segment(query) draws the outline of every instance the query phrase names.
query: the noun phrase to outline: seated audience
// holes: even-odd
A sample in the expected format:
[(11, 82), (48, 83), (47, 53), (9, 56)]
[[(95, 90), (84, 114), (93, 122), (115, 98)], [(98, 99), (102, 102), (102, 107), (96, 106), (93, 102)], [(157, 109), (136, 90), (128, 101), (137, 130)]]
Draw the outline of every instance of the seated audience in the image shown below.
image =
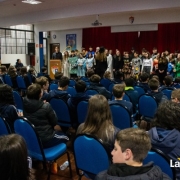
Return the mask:
[(171, 95), (171, 99), (173, 102), (180, 103), (180, 89), (176, 89), (174, 90), (173, 90)]
[(154, 78), (151, 79), (151, 81), (150, 79), (148, 84), (151, 90), (151, 91), (148, 92), (148, 94), (154, 97), (158, 105), (163, 101), (168, 100), (167, 96), (164, 95), (163, 92), (158, 90), (160, 84), (158, 80)]
[(107, 79), (111, 81), (111, 73), (109, 71), (105, 71), (104, 76), (103, 74), (103, 78)]
[(124, 83), (124, 76), (122, 72), (118, 71), (116, 71), (115, 74), (114, 83), (118, 84), (123, 83)]
[(59, 84), (59, 82), (61, 78), (63, 75), (64, 74), (60, 72), (56, 72), (54, 76), (55, 80), (52, 81), (52, 83), (57, 84)]
[(27, 72), (27, 68), (26, 67), (22, 67), (20, 70), (20, 73), (24, 80), (26, 87), (27, 89), (31, 84), (28, 77)]
[(16, 70), (14, 66), (10, 66), (8, 70), (8, 74), (10, 77), (13, 85), (13, 89), (17, 89), (18, 87), (16, 77), (17, 79), (17, 74)]
[(92, 69), (88, 69), (86, 73), (88, 78), (90, 79), (91, 76), (95, 74), (94, 70)]
[(108, 104), (108, 102), (104, 96), (100, 95), (93, 95), (89, 100), (88, 111), (86, 119), (84, 123), (80, 124), (80, 125), (77, 130), (77, 134), (86, 133), (88, 133), (94, 135), (98, 138), (102, 140), (104, 144), (108, 147), (109, 151), (109, 152), (113, 149), (114, 139), (115, 141), (115, 136), (119, 130), (118, 128), (117, 128), (113, 125), (111, 113), (110, 108)]
[(42, 67), (41, 69), (42, 75), (46, 77), (46, 79), (47, 77), (50, 84), (52, 82), (52, 80), (49, 75), (46, 67)]
[(14, 121), (18, 118), (18, 114), (21, 115), (20, 112), (19, 114), (17, 109), (16, 109), (13, 95), (12, 88), (6, 84), (1, 84), (0, 87), (0, 114), (8, 123), (12, 131), (14, 128)]
[(42, 90), (43, 90), (43, 94), (41, 98), (41, 100), (48, 100), (49, 98), (48, 87), (49, 89), (49, 83), (48, 78), (47, 78), (43, 76), (36, 78), (35, 83), (36, 83), (40, 85)]
[(0, 139), (0, 164), (0, 176), (2, 180), (35, 180), (35, 178), (33, 174), (31, 169), (29, 168), (28, 159), (27, 161), (28, 155), (28, 154), (25, 140), (19, 135), (17, 134), (10, 134), (12, 135), (1, 136)]
[(146, 157), (148, 152), (151, 148), (151, 142), (149, 137), (147, 133), (143, 130), (136, 128), (127, 128), (117, 133), (116, 137), (113, 151), (111, 152), (112, 156), (112, 160), (113, 162), (107, 170), (101, 172), (96, 176), (95, 180), (105, 180), (109, 179), (113, 180), (121, 180), (119, 179), (126, 180), (150, 180), (154, 179), (158, 180), (162, 179), (163, 180), (170, 180), (170, 179), (167, 175), (163, 173), (159, 166), (153, 165), (153, 161), (145, 165), (143, 165), (143, 161)]
[(30, 73), (32, 81), (32, 83), (35, 83), (36, 78), (34, 69), (32, 68), (30, 68), (28, 72)]
[(162, 91), (164, 91), (162, 90), (169, 88), (167, 89), (173, 90), (177, 88), (174, 88), (173, 81), (173, 77), (168, 75), (167, 77), (166, 75), (163, 81), (164, 85), (162, 87), (161, 86), (159, 90)]
[(138, 101), (138, 97), (139, 97), (138, 93), (135, 89), (134, 91), (133, 85), (134, 87), (134, 82), (133, 78), (127, 78), (129, 79), (125, 79), (125, 83), (126, 85), (125, 89), (125, 93), (129, 96), (131, 101), (133, 105), (133, 113), (136, 113)]
[(100, 94), (104, 96), (108, 99), (111, 99), (111, 93), (110, 92), (106, 90), (107, 89), (100, 84), (101, 77), (99, 75), (95, 74), (91, 76), (90, 79), (90, 84), (87, 88), (87, 91), (89, 89), (93, 89), (98, 91), (99, 93)]
[(66, 103), (67, 101), (71, 96), (67, 93), (66, 89), (67, 90), (69, 83), (70, 82), (68, 77), (64, 76), (62, 76), (59, 82), (59, 86), (58, 89), (51, 90), (49, 93), (49, 96), (47, 100), (49, 102), (52, 98), (56, 98), (64, 100)]
[(24, 115), (35, 127), (39, 135), (41, 140), (44, 147), (45, 148), (51, 147), (66, 141), (67, 140), (69, 140), (67, 136), (64, 136), (59, 125), (57, 125), (58, 120), (56, 115), (50, 104), (46, 102), (44, 102), (40, 100), (43, 93), (41, 86), (37, 84), (32, 84), (34, 85), (29, 86), (27, 90), (27, 97), (25, 97), (23, 102), (24, 108)]
[(0, 76), (3, 82), (5, 83), (5, 78), (3, 77), (7, 74), (7, 70), (6, 66), (0, 66)]
[(17, 59), (17, 61), (15, 67), (17, 69), (24, 67), (23, 66), (23, 64), (20, 59)]
[(71, 118), (77, 125), (78, 121), (77, 112), (77, 107), (78, 103), (82, 101), (86, 101), (89, 100), (90, 96), (89, 96), (85, 93), (86, 87), (86, 83), (84, 81), (80, 80), (76, 82), (75, 87), (77, 94), (76, 94), (68, 99), (68, 103), (67, 101), (70, 111), (71, 117), (73, 118)]
[[(180, 105), (174, 102), (168, 101), (160, 104), (157, 111), (155, 115), (155, 117), (152, 123), (152, 129), (149, 130), (149, 134), (151, 139), (152, 147), (156, 148), (160, 150), (170, 158), (174, 162), (179, 160), (176, 159), (180, 157), (180, 120), (179, 122), (180, 114)], [(180, 167), (176, 167), (175, 166), (177, 179), (180, 179)]]
[(148, 93), (146, 92), (150, 91), (150, 89), (148, 85), (149, 78), (149, 74), (147, 73), (142, 73), (140, 76), (140, 81), (137, 85), (144, 89), (145, 93)]
[(115, 95), (115, 100), (109, 101), (109, 105), (113, 104), (115, 103), (120, 104), (126, 107), (127, 107), (127, 108), (132, 116), (133, 112), (133, 107), (132, 103), (127, 101), (123, 100), (123, 97), (125, 93), (125, 85), (123, 84), (115, 84), (113, 88), (113, 92), (112, 90), (114, 97)]

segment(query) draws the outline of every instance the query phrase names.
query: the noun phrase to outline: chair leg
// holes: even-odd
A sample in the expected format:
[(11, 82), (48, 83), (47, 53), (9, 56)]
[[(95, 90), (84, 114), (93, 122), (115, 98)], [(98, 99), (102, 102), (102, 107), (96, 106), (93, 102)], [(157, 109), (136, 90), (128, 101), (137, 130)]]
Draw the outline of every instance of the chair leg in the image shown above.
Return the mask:
[(50, 180), (51, 170), (52, 161), (51, 163), (50, 161), (49, 166), (48, 175), (47, 180)]
[(70, 159), (70, 156), (68, 152), (66, 152), (67, 154), (67, 156), (69, 164), (70, 177), (71, 179), (72, 177), (72, 171)]

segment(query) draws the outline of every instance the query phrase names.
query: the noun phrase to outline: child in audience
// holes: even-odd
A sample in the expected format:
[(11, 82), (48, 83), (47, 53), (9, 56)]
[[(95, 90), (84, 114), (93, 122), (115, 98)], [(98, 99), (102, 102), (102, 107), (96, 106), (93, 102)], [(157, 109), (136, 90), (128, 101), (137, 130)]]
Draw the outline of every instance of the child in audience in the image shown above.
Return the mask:
[(14, 99), (13, 95), (12, 88), (6, 84), (1, 84), (0, 87), (0, 114), (8, 123), (12, 131), (14, 130), (14, 121), (18, 118), (18, 114), (20, 116), (22, 116), (22, 114), (18, 113), (18, 111), (15, 106)]
[(50, 84), (52, 82), (52, 80), (49, 75), (46, 67), (42, 67), (41, 69), (42, 75), (46, 77), (46, 79), (47, 77)]
[(10, 66), (8, 70), (8, 74), (10, 77), (13, 85), (13, 89), (18, 89), (17, 80), (16, 82), (17, 74), (16, 70), (14, 66)]
[(41, 98), (41, 100), (48, 100), (49, 98), (48, 87), (49, 89), (49, 83), (48, 78), (47, 78), (43, 76), (42, 76), (38, 78), (36, 78), (35, 83), (40, 85), (43, 92), (43, 94)]
[(122, 72), (118, 71), (116, 71), (115, 74), (114, 83), (117, 84), (124, 83), (124, 76)]
[(59, 84), (59, 82), (61, 78), (63, 75), (64, 74), (60, 72), (56, 72), (54, 76), (55, 80), (51, 83), (58, 84)]
[(113, 92), (112, 90), (114, 97), (115, 95), (115, 100), (109, 101), (109, 105), (113, 104), (115, 103), (120, 104), (126, 107), (127, 107), (127, 108), (130, 113), (131, 116), (133, 113), (133, 107), (132, 103), (127, 101), (123, 100), (123, 97), (125, 93), (125, 84), (115, 84), (113, 88)]
[(139, 98), (138, 92), (135, 90), (134, 90), (133, 86), (134, 88), (134, 82), (133, 78), (127, 78), (129, 79), (125, 79), (125, 83), (126, 85), (125, 89), (125, 93), (129, 96), (133, 105), (133, 113), (136, 113), (138, 101), (138, 96)]
[(173, 77), (169, 75), (167, 76), (165, 76), (163, 83), (165, 84), (161, 87), (160, 88), (159, 90), (161, 91), (167, 88), (171, 90), (174, 90), (175, 89), (173, 85)]
[(108, 148), (110, 152), (113, 148), (114, 141), (115, 136), (119, 130), (118, 128), (117, 128), (113, 125), (111, 113), (110, 108), (107, 101), (105, 97), (101, 95), (93, 95), (89, 100), (88, 111), (86, 119), (84, 123), (80, 124), (80, 125), (77, 130), (77, 134), (84, 133), (88, 133), (94, 135), (98, 138), (102, 140), (104, 144), (108, 147)]
[(22, 137), (20, 135), (16, 134), (9, 134), (11, 135), (1, 136), (0, 139), (0, 164), (0, 176), (2, 180), (35, 180), (35, 178), (33, 174), (31, 169), (29, 168), (28, 159), (27, 161), (28, 156), (27, 147), (26, 148), (26, 143)]
[(49, 102), (52, 98), (56, 98), (64, 100), (66, 103), (67, 101), (70, 97), (71, 96), (67, 93), (66, 89), (67, 90), (69, 83), (69, 78), (65, 76), (62, 76), (59, 82), (59, 86), (58, 89), (51, 90), (49, 93), (49, 95), (47, 101)]
[(147, 73), (142, 73), (140, 76), (140, 83), (138, 83), (138, 87), (139, 86), (144, 89), (144, 90), (146, 94), (149, 90), (150, 92), (150, 90), (148, 83), (149, 79), (149, 74)]
[(44, 102), (40, 100), (43, 93), (41, 86), (37, 84), (32, 84), (34, 85), (29, 86), (27, 90), (27, 97), (24, 98), (24, 103), (23, 101), (24, 109), (24, 115), (35, 127), (39, 135), (41, 140), (44, 147), (45, 148), (52, 147), (56, 145), (66, 141), (69, 140), (67, 136), (64, 136), (61, 130), (61, 128), (57, 123), (58, 120), (56, 115), (50, 104), (46, 102)]
[(110, 92), (106, 90), (107, 89), (100, 84), (101, 77), (99, 75), (95, 74), (91, 76), (90, 79), (90, 85), (86, 88), (89, 89), (93, 89), (98, 91), (99, 93), (100, 94), (104, 96), (108, 99), (112, 98), (111, 97), (111, 93)]
[(3, 77), (7, 74), (7, 70), (6, 66), (0, 66), (0, 76), (5, 84), (5, 78)]
[(150, 180), (154, 179), (161, 180), (159, 179), (166, 180), (170, 180), (170, 178), (165, 174), (164, 174), (158, 166), (153, 165), (153, 163), (151, 162), (145, 165), (143, 165), (143, 161), (146, 157), (148, 152), (151, 148), (151, 142), (149, 137), (147, 133), (143, 130), (136, 128), (127, 128), (117, 133), (116, 137), (113, 151), (112, 152), (111, 151), (113, 164), (106, 170), (102, 172), (101, 172), (96, 176), (95, 180), (105, 180), (109, 179), (114, 180), (120, 179), (125, 180)]
[(148, 84), (151, 90), (151, 91), (148, 92), (148, 94), (154, 97), (158, 105), (163, 101), (168, 100), (167, 96), (165, 96), (162, 92), (158, 90), (159, 86), (159, 81), (157, 79), (153, 78), (151, 80), (150, 79)]
[(24, 80), (26, 87), (27, 89), (31, 84), (28, 77), (27, 72), (27, 68), (26, 67), (22, 67), (20, 70), (20, 73)]
[(33, 83), (35, 83), (36, 78), (34, 69), (32, 68), (30, 68), (28, 72), (30, 73), (31, 77)]
[(180, 89), (176, 89), (174, 90), (173, 90), (171, 95), (171, 99), (173, 102), (180, 103)]
[[(160, 150), (170, 158), (173, 162), (177, 161), (180, 156), (180, 120), (179, 122), (180, 115), (180, 107), (178, 103), (168, 101), (160, 104), (156, 112), (155, 117), (152, 123), (153, 128), (149, 130), (149, 133), (151, 140), (152, 147), (156, 148)], [(175, 167), (176, 171), (176, 178), (180, 180), (180, 169), (179, 167)]]
[(85, 93), (86, 87), (86, 83), (84, 81), (80, 80), (78, 80), (75, 85), (75, 88), (77, 93), (73, 96), (68, 99), (68, 103), (67, 101), (70, 111), (71, 117), (72, 117), (71, 119), (77, 124), (78, 124), (77, 113), (77, 106), (79, 102), (84, 101), (88, 101), (90, 97), (91, 96), (89, 96)]

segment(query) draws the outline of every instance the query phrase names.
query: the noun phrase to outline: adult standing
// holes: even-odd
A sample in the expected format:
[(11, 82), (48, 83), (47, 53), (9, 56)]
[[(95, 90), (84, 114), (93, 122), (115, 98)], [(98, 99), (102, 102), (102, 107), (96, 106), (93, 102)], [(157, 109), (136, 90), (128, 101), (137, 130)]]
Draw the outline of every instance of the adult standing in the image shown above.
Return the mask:
[(56, 45), (55, 50), (55, 51), (52, 55), (52, 59), (60, 59), (62, 62), (62, 53), (60, 52), (58, 47)]

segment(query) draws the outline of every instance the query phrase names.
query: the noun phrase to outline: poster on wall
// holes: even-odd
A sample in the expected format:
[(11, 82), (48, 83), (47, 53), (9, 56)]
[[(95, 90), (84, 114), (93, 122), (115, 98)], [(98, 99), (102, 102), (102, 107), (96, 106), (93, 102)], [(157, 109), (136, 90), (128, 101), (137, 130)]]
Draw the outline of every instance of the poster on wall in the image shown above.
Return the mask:
[(66, 46), (67, 48), (65, 49), (70, 50), (75, 50), (76, 48), (76, 34), (67, 34), (66, 37)]

